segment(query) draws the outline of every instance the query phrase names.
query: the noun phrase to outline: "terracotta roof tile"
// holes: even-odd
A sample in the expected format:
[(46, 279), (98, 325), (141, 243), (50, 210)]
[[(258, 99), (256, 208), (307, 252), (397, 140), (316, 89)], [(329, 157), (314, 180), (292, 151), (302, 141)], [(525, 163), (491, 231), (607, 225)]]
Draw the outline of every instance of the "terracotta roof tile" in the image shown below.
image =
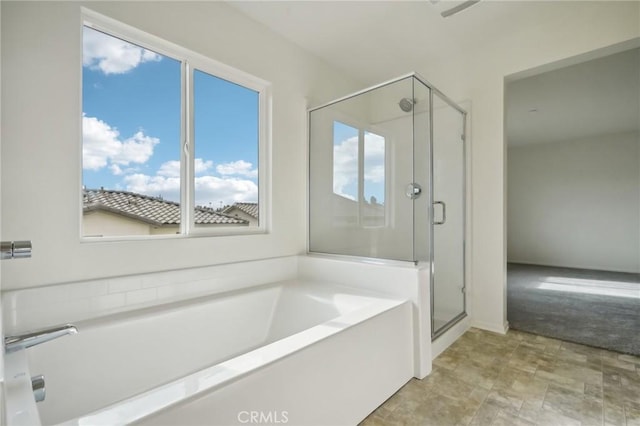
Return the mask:
[[(164, 225), (180, 225), (180, 204), (173, 202), (132, 192), (102, 189), (97, 190), (85, 189), (83, 193), (83, 211), (103, 210), (140, 220), (157, 226)], [(210, 208), (195, 207), (195, 223), (199, 225), (206, 224), (226, 224), (247, 225), (248, 221), (217, 212)]]
[(229, 213), (234, 207), (253, 217), (257, 219), (259, 214), (258, 203), (241, 202), (237, 202), (223, 210), (223, 213)]

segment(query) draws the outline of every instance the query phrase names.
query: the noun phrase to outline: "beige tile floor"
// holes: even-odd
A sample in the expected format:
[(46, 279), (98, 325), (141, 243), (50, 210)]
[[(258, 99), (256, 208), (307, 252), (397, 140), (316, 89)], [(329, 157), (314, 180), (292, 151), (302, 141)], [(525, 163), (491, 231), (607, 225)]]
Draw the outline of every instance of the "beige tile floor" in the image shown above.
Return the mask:
[(511, 330), (505, 336), (471, 328), (448, 349), (435, 359), (432, 373), (423, 380), (412, 379), (361, 423), (361, 426), (398, 425), (640, 425), (640, 358), (549, 338)]

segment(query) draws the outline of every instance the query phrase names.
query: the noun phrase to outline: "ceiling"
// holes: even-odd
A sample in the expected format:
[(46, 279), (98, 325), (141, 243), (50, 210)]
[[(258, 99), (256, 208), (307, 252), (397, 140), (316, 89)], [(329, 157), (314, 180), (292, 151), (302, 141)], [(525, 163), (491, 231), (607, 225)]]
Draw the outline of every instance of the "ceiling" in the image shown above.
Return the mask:
[(449, 0), (433, 1), (428, 0), (408, 1), (229, 1), (230, 5), (339, 69), (365, 86), (375, 84), (412, 71), (424, 72), (425, 66), (456, 53), (478, 49), (490, 43), (499, 42), (507, 33), (529, 28), (545, 21), (543, 13), (556, 2), (482, 1), (455, 15), (443, 19), (440, 13), (462, 2)]
[[(545, 25), (563, 25), (576, 18), (581, 3), (566, 1), (498, 1), (484, 0), (446, 19), (440, 13), (462, 2), (449, 0), (395, 1), (228, 1), (239, 11), (324, 60), (365, 87), (414, 71), (423, 73), (454, 55), (463, 56), (481, 52), (489, 45), (502, 45), (506, 34), (535, 33), (545, 32)], [(638, 76), (638, 55), (614, 55), (582, 65), (577, 65), (509, 83), (507, 136), (511, 144), (518, 144), (577, 138), (590, 134), (638, 128), (638, 93), (640, 82)]]
[(640, 48), (627, 51), (547, 72), (511, 82), (506, 86), (505, 99), (507, 140), (510, 146), (580, 139), (607, 134), (640, 131)]

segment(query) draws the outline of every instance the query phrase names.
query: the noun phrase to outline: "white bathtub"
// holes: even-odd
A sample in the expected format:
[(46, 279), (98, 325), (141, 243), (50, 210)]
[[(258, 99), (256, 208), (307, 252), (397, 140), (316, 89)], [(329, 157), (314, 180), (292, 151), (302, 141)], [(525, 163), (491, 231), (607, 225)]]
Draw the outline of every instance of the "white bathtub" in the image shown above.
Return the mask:
[[(361, 420), (413, 376), (413, 333), (411, 303), (369, 295), (354, 289), (322, 283), (293, 281), (262, 286), (223, 294), (76, 323), (80, 333), (27, 349), (29, 375), (45, 374), (47, 399), (37, 405), (42, 424), (95, 425), (106, 424), (228, 425), (232, 424), (353, 425)], [(10, 397), (7, 402), (7, 416), (12, 419), (12, 405)], [(13, 367), (8, 366), (7, 375), (14, 375)]]

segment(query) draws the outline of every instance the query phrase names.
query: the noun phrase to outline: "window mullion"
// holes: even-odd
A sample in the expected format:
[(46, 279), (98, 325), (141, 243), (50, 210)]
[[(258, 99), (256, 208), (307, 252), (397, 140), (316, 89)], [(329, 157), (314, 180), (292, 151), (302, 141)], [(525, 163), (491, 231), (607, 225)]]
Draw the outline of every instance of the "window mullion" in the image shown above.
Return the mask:
[(181, 97), (182, 101), (181, 132), (181, 180), (180, 184), (181, 190), (181, 234), (190, 234), (193, 228), (194, 220), (194, 202), (193, 198), (194, 190), (194, 179), (193, 168), (194, 164), (193, 155), (194, 149), (193, 102), (193, 69), (187, 61), (182, 61), (182, 72)]
[(364, 191), (364, 176), (365, 172), (364, 167), (365, 151), (365, 138), (363, 129), (358, 129), (358, 140), (357, 183), (358, 205), (359, 212), (358, 213), (358, 221), (361, 225), (363, 223), (363, 219), (365, 206)]

